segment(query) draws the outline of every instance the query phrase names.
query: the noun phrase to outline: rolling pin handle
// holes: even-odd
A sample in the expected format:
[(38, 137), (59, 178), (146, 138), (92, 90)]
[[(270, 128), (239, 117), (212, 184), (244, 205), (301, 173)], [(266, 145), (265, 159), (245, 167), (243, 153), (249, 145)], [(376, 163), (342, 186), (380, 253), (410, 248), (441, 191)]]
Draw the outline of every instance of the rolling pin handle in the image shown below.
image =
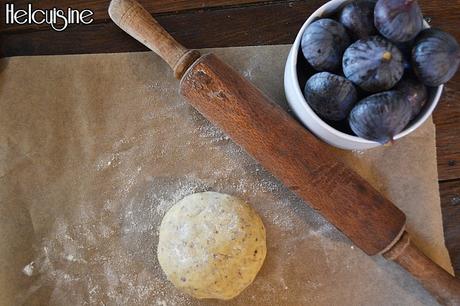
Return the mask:
[(172, 69), (176, 78), (181, 79), (186, 70), (200, 57), (200, 53), (195, 50), (188, 50), (171, 37), (147, 11), (135, 0), (112, 0), (108, 9), (109, 15), (114, 22), (123, 30), (137, 40), (160, 56)]
[(401, 238), (390, 250), (383, 254), (386, 259), (391, 260), (397, 263), (411, 274), (416, 279), (421, 283), (424, 288), (428, 291), (442, 304), (448, 306), (460, 306), (460, 280), (456, 278), (444, 270), (423, 254), (411, 241), (409, 234), (406, 231)]

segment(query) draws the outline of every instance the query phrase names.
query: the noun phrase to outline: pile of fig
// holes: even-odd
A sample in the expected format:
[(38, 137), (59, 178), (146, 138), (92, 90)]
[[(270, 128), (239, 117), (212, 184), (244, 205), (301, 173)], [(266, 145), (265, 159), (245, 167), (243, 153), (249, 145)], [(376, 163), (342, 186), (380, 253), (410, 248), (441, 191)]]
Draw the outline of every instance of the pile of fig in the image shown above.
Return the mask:
[(347, 3), (336, 15), (314, 21), (306, 29), (302, 36), (301, 47), (303, 58), (308, 68), (303, 67), (299, 71), (306, 79), (304, 94), (306, 100), (317, 115), (333, 126), (347, 133), (384, 144), (393, 141), (395, 136), (404, 130), (422, 111), (435, 87), (447, 83), (454, 75), (460, 66), (460, 46), (453, 36), (437, 29), (424, 29), (424, 18), (417, 0), (355, 0)]

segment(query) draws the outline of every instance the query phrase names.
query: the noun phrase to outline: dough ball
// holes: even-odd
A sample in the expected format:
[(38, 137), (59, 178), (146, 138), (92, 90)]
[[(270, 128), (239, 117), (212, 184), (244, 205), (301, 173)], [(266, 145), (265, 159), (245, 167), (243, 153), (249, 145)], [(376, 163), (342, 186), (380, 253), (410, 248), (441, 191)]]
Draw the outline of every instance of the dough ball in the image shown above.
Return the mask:
[(197, 298), (231, 299), (239, 294), (253, 281), (261, 267), (266, 255), (266, 237), (264, 225), (255, 211), (245, 202), (237, 198), (227, 195), (214, 192), (206, 192), (189, 195), (174, 205), (167, 213), (163, 219), (160, 228), (158, 251), (159, 262), (168, 279), (179, 289)]

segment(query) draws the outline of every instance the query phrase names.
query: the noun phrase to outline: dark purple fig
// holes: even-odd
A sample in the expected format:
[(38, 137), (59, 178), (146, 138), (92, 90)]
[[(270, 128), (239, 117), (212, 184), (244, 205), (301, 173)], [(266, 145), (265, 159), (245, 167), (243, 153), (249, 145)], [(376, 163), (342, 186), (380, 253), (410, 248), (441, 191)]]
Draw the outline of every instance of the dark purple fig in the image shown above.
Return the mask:
[(438, 29), (426, 29), (417, 38), (412, 53), (412, 65), (417, 76), (425, 85), (435, 87), (448, 82), (455, 74), (459, 67), (460, 63), (460, 46), (453, 36)]
[(304, 92), (306, 100), (315, 112), (321, 117), (326, 120), (339, 121), (345, 119), (356, 102), (357, 100), (357, 92), (353, 84), (348, 80), (343, 77), (326, 72), (322, 72), (314, 75), (307, 81)]
[(338, 22), (331, 19), (320, 19), (309, 25), (303, 34), (301, 42), (302, 51), (305, 58), (314, 69), (321, 71), (336, 71), (340, 69), (343, 54), (345, 50), (350, 44), (350, 39), (343, 25)]
[(380, 36), (374, 36), (368, 39), (359, 40), (350, 46), (345, 52), (343, 60), (343, 70), (346, 77), (365, 91), (372, 92), (377, 92), (387, 90), (393, 87), (402, 77), (404, 70), (403, 58), (401, 53), (396, 46)]
[(410, 120), (413, 120), (420, 112), (423, 107), (426, 103), (428, 99), (428, 91), (425, 85), (424, 85), (414, 78), (410, 77), (406, 77), (399, 82), (395, 88), (395, 90), (399, 91), (410, 103), (412, 111)]
[(402, 94), (397, 91), (387, 91), (370, 96), (359, 102), (352, 110), (349, 117), (350, 126), (354, 133), (360, 137), (383, 144), (393, 141), (395, 136), (402, 131), (407, 126), (410, 121), (411, 113), (411, 106), (409, 102)]
[(339, 17), (340, 21), (345, 27), (349, 32), (355, 40), (369, 37), (377, 34), (377, 30), (374, 25), (374, 12), (375, 2), (370, 0), (357, 0), (359, 1), (354, 1), (345, 6), (341, 12)]
[(374, 18), (375, 26), (382, 35), (393, 42), (405, 42), (415, 38), (423, 28), (423, 17), (422, 12), (417, 0), (379, 0), (376, 4), (374, 12)]

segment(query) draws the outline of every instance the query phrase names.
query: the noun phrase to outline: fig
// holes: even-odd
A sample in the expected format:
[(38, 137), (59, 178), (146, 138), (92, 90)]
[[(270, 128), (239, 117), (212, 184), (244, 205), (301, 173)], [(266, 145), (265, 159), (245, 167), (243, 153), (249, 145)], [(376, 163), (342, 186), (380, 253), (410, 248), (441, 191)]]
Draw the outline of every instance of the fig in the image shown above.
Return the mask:
[(301, 44), (302, 52), (305, 58), (313, 68), (319, 71), (336, 71), (340, 69), (343, 54), (345, 50), (351, 43), (350, 39), (343, 25), (336, 21), (331, 19), (320, 19), (309, 25), (303, 34)]
[(357, 0), (359, 1), (354, 1), (345, 6), (341, 12), (339, 17), (340, 21), (345, 27), (349, 32), (355, 40), (369, 37), (377, 34), (377, 30), (374, 25), (374, 13), (375, 1), (367, 0)]
[(394, 137), (404, 129), (410, 121), (411, 113), (411, 106), (408, 100), (398, 91), (388, 91), (372, 95), (358, 102), (350, 112), (349, 121), (350, 127), (356, 135), (365, 139), (385, 144), (394, 140)]
[(394, 42), (405, 42), (415, 38), (423, 28), (423, 17), (422, 12), (417, 0), (379, 0), (376, 4), (374, 12), (374, 22), (377, 29), (384, 37)]
[(353, 44), (345, 51), (343, 59), (343, 69), (345, 76), (355, 84), (364, 90), (370, 92), (377, 92), (387, 90), (393, 87), (403, 77), (404, 69), (403, 56), (396, 46), (380, 36), (374, 36), (367, 39), (359, 40)]
[(410, 77), (405, 77), (399, 82), (395, 88), (395, 90), (399, 91), (404, 97), (406, 99), (410, 102), (411, 108), (411, 116), (410, 120), (412, 121), (420, 112), (423, 107), (426, 103), (428, 99), (428, 91), (425, 85), (420, 82), (414, 78)]
[(414, 71), (417, 76), (425, 85), (435, 87), (447, 82), (454, 76), (460, 65), (460, 46), (453, 36), (438, 29), (426, 29), (416, 39), (412, 52), (412, 64)]
[(353, 84), (348, 80), (343, 77), (327, 72), (322, 72), (314, 75), (307, 81), (304, 92), (306, 100), (315, 112), (321, 117), (326, 120), (339, 121), (347, 118), (348, 115), (357, 100), (357, 92)]

